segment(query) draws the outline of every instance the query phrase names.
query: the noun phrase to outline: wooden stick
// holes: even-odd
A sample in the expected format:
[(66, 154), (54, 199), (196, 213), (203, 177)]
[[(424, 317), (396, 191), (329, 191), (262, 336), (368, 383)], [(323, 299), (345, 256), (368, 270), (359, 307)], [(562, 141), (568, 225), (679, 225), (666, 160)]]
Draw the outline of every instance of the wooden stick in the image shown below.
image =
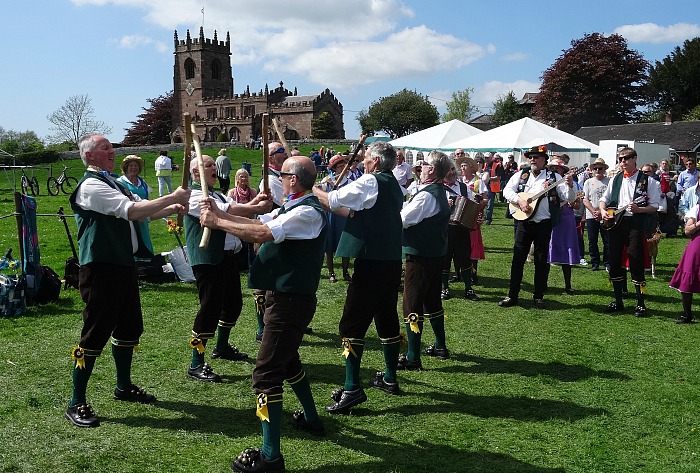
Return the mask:
[(334, 190), (337, 189), (340, 184), (349, 170), (351, 166), (351, 164), (357, 156), (359, 152), (363, 145), (367, 135), (361, 135), (360, 140), (357, 145), (352, 155), (346, 164), (341, 172), (337, 177), (333, 186)]
[(269, 170), (269, 161), (268, 138), (268, 128), (269, 114), (264, 113), (262, 117), (262, 136), (263, 160), (263, 192), (270, 197), (269, 176), (268, 177)]
[[(190, 171), (191, 153), (190, 149), (192, 144), (192, 140), (191, 117), (188, 111), (183, 114), (184, 120), (185, 139), (184, 144), (183, 171), (181, 186), (183, 189), (187, 189), (189, 185)], [(178, 213), (177, 222), (177, 226), (181, 228), (183, 227), (183, 221), (184, 215)]]
[(272, 122), (273, 126), (278, 137), (288, 155), (291, 156), (291, 150), (281, 130), (280, 125), (280, 121), (279, 117), (273, 117)]
[[(204, 199), (208, 199), (209, 195), (208, 186), (206, 182), (204, 165), (201, 150), (199, 138), (195, 131), (194, 126), (191, 124), (191, 132), (194, 146), (198, 161), (198, 167), (199, 171), (201, 188)], [(199, 246), (201, 248), (207, 248), (210, 236), (210, 230), (208, 227), (204, 227)]]

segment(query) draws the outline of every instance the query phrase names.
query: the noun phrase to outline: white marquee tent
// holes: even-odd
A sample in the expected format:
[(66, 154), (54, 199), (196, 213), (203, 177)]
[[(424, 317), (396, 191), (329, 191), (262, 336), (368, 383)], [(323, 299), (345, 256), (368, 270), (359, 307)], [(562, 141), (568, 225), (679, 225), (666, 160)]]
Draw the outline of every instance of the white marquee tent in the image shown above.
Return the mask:
[(390, 144), (396, 148), (407, 149), (413, 151), (429, 151), (436, 149), (442, 149), (446, 144), (483, 133), (482, 130), (455, 119), (391, 141)]
[(472, 154), (476, 152), (495, 152), (503, 154), (513, 154), (519, 163), (523, 161), (522, 153), (532, 147), (544, 144), (550, 149), (557, 153), (567, 153), (570, 158), (570, 166), (580, 166), (592, 161), (591, 156), (596, 157), (598, 153), (598, 146), (575, 136), (527, 117), (482, 133), (443, 145), (440, 149), (447, 152), (460, 148)]

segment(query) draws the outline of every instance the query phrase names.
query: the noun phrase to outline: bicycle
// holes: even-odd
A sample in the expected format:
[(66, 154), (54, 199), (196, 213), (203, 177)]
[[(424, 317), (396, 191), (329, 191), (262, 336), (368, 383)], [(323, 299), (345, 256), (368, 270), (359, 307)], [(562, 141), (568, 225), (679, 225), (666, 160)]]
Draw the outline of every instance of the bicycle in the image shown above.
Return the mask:
[(65, 194), (71, 194), (78, 184), (78, 182), (76, 178), (66, 175), (66, 171), (70, 168), (64, 165), (61, 173), (58, 178), (50, 176), (47, 181), (47, 188), (50, 195), (55, 196), (59, 195), (59, 189)]
[(30, 177), (26, 175), (24, 166), (21, 169), (21, 187), (23, 195), (30, 195), (27, 193), (28, 189), (32, 196), (36, 196), (39, 195), (39, 184), (37, 178), (34, 176)]

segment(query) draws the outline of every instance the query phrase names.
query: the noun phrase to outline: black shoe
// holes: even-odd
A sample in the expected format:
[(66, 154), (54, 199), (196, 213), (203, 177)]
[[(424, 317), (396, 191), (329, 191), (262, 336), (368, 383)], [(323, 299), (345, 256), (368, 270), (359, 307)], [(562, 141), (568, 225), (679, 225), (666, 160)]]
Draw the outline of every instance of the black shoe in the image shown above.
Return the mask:
[(329, 282), (332, 284), (338, 281), (334, 273), (330, 273), (329, 278)]
[(257, 331), (255, 334), (255, 341), (256, 343), (260, 343), (262, 342), (263, 334), (262, 332), (258, 333)]
[(188, 377), (201, 381), (208, 382), (221, 382), (221, 378), (218, 374), (214, 373), (210, 365), (206, 362), (201, 365), (195, 368), (188, 368)]
[(344, 281), (349, 282), (353, 281), (352, 280), (351, 275), (350, 277), (349, 271), (345, 270), (343, 272), (343, 277)]
[(605, 264), (605, 268), (606, 272), (610, 273), (609, 272), (610, 270), (610, 266), (609, 264)]
[(543, 309), (545, 308), (545, 304), (544, 299), (540, 298), (535, 298), (534, 300), (534, 304), (536, 309)]
[(599, 265), (597, 264), (592, 264), (590, 270), (593, 271), (598, 271), (599, 269)]
[(407, 359), (406, 355), (400, 354), (398, 359), (397, 370), (418, 371), (422, 370), (422, 363), (420, 359), (413, 361)]
[(693, 318), (692, 316), (688, 316), (682, 315), (674, 322), (677, 324), (688, 324), (692, 323)]
[(98, 427), (100, 424), (99, 420), (89, 404), (85, 403), (80, 403), (72, 407), (70, 405), (65, 412), (64, 417), (77, 427), (83, 427), (87, 428), (94, 427)]
[(384, 380), (384, 372), (379, 371), (375, 373), (375, 377), (369, 381), (369, 387), (377, 388), (383, 391), (393, 395), (399, 395), (400, 391), (398, 382), (390, 383)]
[(149, 404), (156, 401), (156, 397), (152, 394), (148, 393), (142, 388), (133, 384), (129, 388), (125, 389), (115, 388), (114, 395), (114, 399), (117, 400), (132, 402), (137, 402), (143, 404)]
[(449, 282), (453, 283), (456, 282), (460, 282), (461, 280), (460, 275), (458, 274), (456, 274), (449, 278)]
[(325, 407), (326, 412), (333, 414), (345, 413), (352, 408), (366, 401), (367, 397), (363, 389), (359, 388), (352, 391), (341, 389), (333, 391), (331, 396), (335, 403)]
[(611, 302), (603, 309), (605, 313), (623, 312), (624, 310), (624, 305), (621, 304), (615, 301)]
[(309, 326), (308, 326), (304, 329), (304, 333), (307, 334), (313, 334), (313, 328)]
[(441, 292), (441, 299), (444, 300), (449, 300), (450, 298), (450, 294), (449, 289), (443, 289)]
[(642, 305), (637, 305), (634, 313), (635, 317), (645, 317), (647, 316), (647, 312), (645, 307)]
[(507, 297), (502, 300), (497, 304), (501, 307), (511, 307), (516, 306), (518, 302), (518, 298), (515, 298)]
[(285, 466), (284, 459), (282, 455), (273, 461), (266, 460), (259, 448), (248, 448), (239, 454), (234, 460), (231, 465), (233, 471), (248, 473), (281, 472), (285, 472)]
[(311, 424), (305, 419), (304, 410), (295, 410), (292, 415), (292, 423), (295, 428), (305, 431), (314, 435), (321, 436), (325, 436), (325, 429), (323, 423), (319, 421), (318, 425)]
[(565, 291), (566, 294), (570, 295), (574, 295), (575, 293), (575, 291), (574, 290), (570, 288), (566, 288)]
[(465, 291), (465, 293), (464, 297), (469, 300), (473, 301), (477, 301), (480, 299), (479, 298), (475, 292), (475, 291), (470, 289), (470, 290)]
[(246, 353), (242, 352), (235, 346), (227, 345), (227, 348), (222, 350), (214, 349), (211, 355), (211, 359), (215, 359), (219, 358), (232, 361), (238, 361), (243, 360), (248, 358), (248, 355)]
[(429, 345), (424, 349), (424, 353), (428, 356), (435, 357), (442, 360), (446, 360), (450, 358), (450, 354), (448, 348), (441, 349), (437, 348), (433, 345)]

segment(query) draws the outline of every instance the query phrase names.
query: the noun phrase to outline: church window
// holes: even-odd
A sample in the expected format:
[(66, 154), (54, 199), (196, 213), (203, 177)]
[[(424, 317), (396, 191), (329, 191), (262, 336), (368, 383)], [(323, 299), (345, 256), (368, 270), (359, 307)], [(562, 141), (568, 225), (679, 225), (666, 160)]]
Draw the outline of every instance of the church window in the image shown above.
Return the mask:
[(195, 65), (194, 61), (190, 58), (186, 58), (184, 66), (185, 68), (185, 79), (193, 79), (195, 76)]

